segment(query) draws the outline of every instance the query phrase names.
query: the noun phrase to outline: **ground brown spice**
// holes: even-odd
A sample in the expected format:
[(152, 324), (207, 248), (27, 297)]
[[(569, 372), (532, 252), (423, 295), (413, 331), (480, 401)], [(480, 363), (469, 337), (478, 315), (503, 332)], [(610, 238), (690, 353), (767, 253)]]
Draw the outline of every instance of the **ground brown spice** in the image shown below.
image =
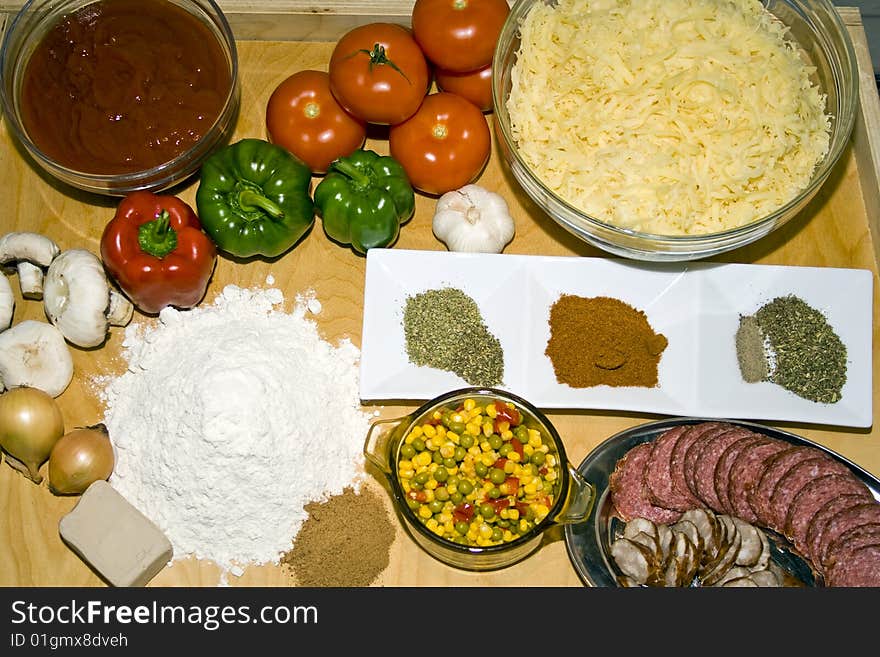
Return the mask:
[(395, 527), (380, 495), (366, 486), (362, 486), (360, 492), (348, 487), (342, 493), (322, 502), (309, 503), (305, 508), (309, 515), (294, 540), (293, 548), (281, 558), (281, 562), (290, 568), (298, 585), (309, 587), (362, 587), (371, 585), (388, 566), (390, 549), (395, 537)]
[(661, 356), (668, 344), (666, 337), (653, 331), (645, 313), (618, 299), (607, 297), (588, 298), (572, 295), (561, 295), (551, 308), (549, 318), (550, 336), (545, 352), (552, 362), (557, 381), (578, 388), (601, 385), (618, 386), (654, 387), (658, 384), (658, 367)]

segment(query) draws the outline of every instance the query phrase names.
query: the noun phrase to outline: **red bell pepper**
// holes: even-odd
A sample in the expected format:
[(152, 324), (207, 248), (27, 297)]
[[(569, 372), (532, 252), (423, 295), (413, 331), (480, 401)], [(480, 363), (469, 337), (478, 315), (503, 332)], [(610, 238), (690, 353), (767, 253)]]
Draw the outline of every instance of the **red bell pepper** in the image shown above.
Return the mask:
[(104, 265), (123, 291), (137, 308), (146, 313), (157, 313), (168, 305), (184, 309), (195, 307), (203, 298), (216, 264), (217, 254), (215, 243), (202, 231), (201, 224), (195, 212), (187, 203), (173, 195), (162, 195), (147, 191), (136, 191), (125, 196), (102, 234), (100, 249)]

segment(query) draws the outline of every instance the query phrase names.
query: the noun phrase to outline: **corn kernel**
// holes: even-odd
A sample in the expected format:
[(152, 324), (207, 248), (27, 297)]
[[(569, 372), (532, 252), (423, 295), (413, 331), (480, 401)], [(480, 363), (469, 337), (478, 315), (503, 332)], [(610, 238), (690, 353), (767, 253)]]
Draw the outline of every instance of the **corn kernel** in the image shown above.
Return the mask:
[(420, 518), (427, 519), (431, 518), (433, 514), (431, 512), (427, 505), (423, 505), (419, 507), (418, 514)]
[(442, 511), (438, 516), (438, 521), (446, 525), (448, 524), (450, 529), (453, 527), (453, 518), (451, 514), (446, 511)]
[(488, 441), (485, 440), (480, 442), (479, 446), (483, 453), (484, 452), (488, 452), (492, 451), (492, 447)]
[(497, 422), (497, 428), (499, 433), (503, 438), (505, 432), (509, 431), (510, 425), (509, 420), (501, 420)]
[(521, 532), (526, 532), (528, 529), (528, 524), (526, 520), (522, 518), (519, 523), (519, 528)]
[(510, 530), (506, 529), (503, 533), (503, 540), (508, 541), (512, 541), (514, 537), (513, 533)]
[(475, 437), (480, 435), (482, 431), (482, 428), (480, 424), (475, 422), (468, 422), (466, 425), (466, 432), (470, 435), (475, 436)]
[(492, 528), (487, 524), (482, 524), (479, 529), (479, 534), (482, 538), (486, 539), (490, 539), (492, 535)]
[(436, 429), (433, 425), (427, 424), (423, 426), (423, 431), (425, 436), (432, 437), (436, 435)]
[(440, 454), (445, 458), (453, 458), (455, 451), (455, 445), (451, 442), (446, 442), (440, 449)]
[(411, 431), (407, 439), (413, 439), (421, 437), (423, 435), (423, 431), (421, 426), (417, 425)]
[(399, 478), (406, 480), (410, 479), (414, 476), (415, 472), (412, 468), (405, 468), (399, 470)]
[(505, 463), (503, 469), (506, 474), (511, 474), (516, 466), (516, 464), (511, 457), (516, 453), (512, 453), (508, 455), (508, 459)]
[(509, 509), (507, 508), (503, 508), (498, 514), (501, 519), (505, 519), (505, 520), (510, 518), (509, 513)]
[(490, 467), (494, 464), (496, 460), (492, 454), (488, 453), (485, 453), (480, 456), (481, 461), (485, 466)]
[(482, 426), (482, 434), (486, 437), (490, 437), (494, 432), (493, 426), (491, 422), (485, 422)]
[(549, 509), (546, 505), (538, 503), (534, 505), (535, 514), (539, 518), (544, 518), (549, 513)]
[(466, 417), (461, 413), (460, 412), (456, 412), (456, 413), (452, 415), (451, 420), (454, 423), (463, 423), (466, 421)]
[(442, 538), (446, 532), (445, 528), (442, 526), (438, 525), (433, 531), (437, 536)]
[(491, 403), (486, 406), (486, 413), (490, 418), (494, 419), (497, 415), (497, 408), (495, 403)]
[(553, 470), (549, 470), (545, 476), (544, 475), (545, 480), (551, 482), (556, 481), (557, 477), (557, 473)]
[(468, 398), (470, 399), (466, 399), (463, 403), (463, 406), (464, 410), (469, 411), (473, 410), (476, 406), (476, 401), (473, 399)]
[(512, 431), (508, 428), (501, 431), (500, 430), (500, 435), (503, 440), (508, 441), (512, 439), (513, 435)]
[(537, 486), (533, 483), (526, 483), (523, 488), (526, 495), (535, 495), (537, 491)]
[(534, 453), (535, 449), (535, 448), (528, 444), (524, 444), (526, 445), (523, 445), (523, 454), (526, 456), (530, 456)]
[(534, 447), (539, 447), (542, 443), (541, 435), (539, 431), (534, 429), (528, 429), (528, 444)]
[(441, 424), (442, 425), (438, 425), (435, 427), (436, 433), (438, 438), (444, 438), (447, 432), (446, 428)]
[(546, 460), (546, 465), (549, 467), (556, 466), (557, 464), (557, 460), (555, 455), (549, 454), (548, 453)]
[(473, 422), (480, 423), (482, 417), (482, 412), (480, 408), (475, 408), (468, 413), (468, 418), (469, 422)]
[(421, 452), (415, 456), (413, 460), (416, 465), (425, 467), (432, 463), (432, 458), (430, 453), (426, 452)]
[(434, 531), (438, 526), (439, 524), (437, 520), (433, 518), (429, 518), (426, 523), (426, 527), (430, 530)]
[(437, 488), (439, 484), (438, 483), (435, 479), (430, 479), (429, 481), (425, 483), (424, 488), (426, 491), (431, 492)]
[(513, 520), (517, 520), (520, 516), (518, 508), (512, 507), (508, 510), (508, 515), (509, 519)]
[(522, 458), (519, 454), (519, 453), (515, 451), (511, 451), (508, 455), (508, 459), (515, 464), (520, 462)]

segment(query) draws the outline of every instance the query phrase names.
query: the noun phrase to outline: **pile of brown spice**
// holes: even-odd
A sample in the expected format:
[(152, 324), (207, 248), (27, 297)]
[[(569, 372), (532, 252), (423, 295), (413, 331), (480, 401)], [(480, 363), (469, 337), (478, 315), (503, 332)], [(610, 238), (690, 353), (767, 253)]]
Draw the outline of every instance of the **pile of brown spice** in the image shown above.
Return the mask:
[(381, 495), (366, 486), (362, 486), (360, 492), (349, 486), (343, 492), (324, 501), (310, 503), (304, 507), (309, 516), (297, 534), (292, 549), (282, 557), (281, 563), (290, 568), (298, 585), (308, 587), (362, 587), (372, 585), (388, 565), (390, 548), (395, 538), (395, 529)]
[(602, 296), (589, 298), (564, 294), (551, 307), (549, 321), (551, 334), (545, 352), (552, 362), (557, 381), (579, 389), (599, 385), (645, 387), (658, 386), (658, 369), (660, 358), (668, 343), (666, 336), (654, 332), (645, 313), (618, 299)]

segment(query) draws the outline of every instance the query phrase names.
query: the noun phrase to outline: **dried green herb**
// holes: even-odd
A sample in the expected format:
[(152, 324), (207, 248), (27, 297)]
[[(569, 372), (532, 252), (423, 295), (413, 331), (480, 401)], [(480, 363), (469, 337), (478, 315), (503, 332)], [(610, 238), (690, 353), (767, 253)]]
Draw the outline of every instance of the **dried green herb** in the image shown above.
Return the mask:
[(787, 295), (775, 299), (761, 307), (755, 315), (760, 330), (768, 339), (773, 365), (767, 379), (804, 398), (821, 403), (833, 403), (840, 400), (847, 373), (847, 349), (824, 315), (797, 296)]
[(504, 361), (503, 352), (500, 342), (488, 329), (475, 301), (459, 289), (448, 287), (427, 291), (408, 297), (405, 304), (403, 322), (407, 354), (413, 364), (453, 372), (470, 384), (476, 386), (498, 386), (503, 380)]

